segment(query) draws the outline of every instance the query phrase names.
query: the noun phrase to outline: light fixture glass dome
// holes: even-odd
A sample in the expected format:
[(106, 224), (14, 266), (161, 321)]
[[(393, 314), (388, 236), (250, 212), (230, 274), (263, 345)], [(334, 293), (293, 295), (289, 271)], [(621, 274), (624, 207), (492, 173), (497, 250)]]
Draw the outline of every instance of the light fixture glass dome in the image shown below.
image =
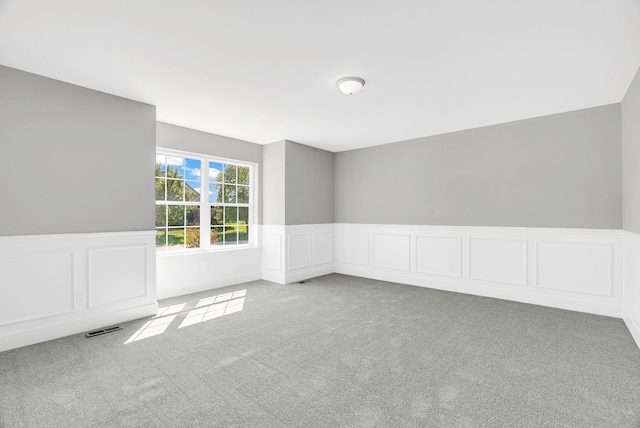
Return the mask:
[(352, 95), (360, 91), (366, 82), (362, 78), (356, 77), (346, 77), (337, 81), (337, 86), (343, 93), (348, 95)]

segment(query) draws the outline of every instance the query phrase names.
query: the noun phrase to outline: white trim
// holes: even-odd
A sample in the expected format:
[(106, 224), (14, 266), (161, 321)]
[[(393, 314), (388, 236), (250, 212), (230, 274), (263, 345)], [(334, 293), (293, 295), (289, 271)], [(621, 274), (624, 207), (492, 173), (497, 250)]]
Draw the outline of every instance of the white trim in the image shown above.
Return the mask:
[(287, 251), (287, 265), (289, 271), (302, 269), (307, 268), (311, 266), (312, 239), (310, 233), (293, 233), (289, 232), (291, 233), (287, 233), (287, 244), (288, 248), (292, 248), (292, 238), (297, 238), (299, 237), (306, 238), (306, 243), (305, 248), (301, 248), (298, 250), (306, 250), (306, 256), (301, 264), (293, 265), (292, 260), (292, 254), (296, 254), (297, 252)]
[(286, 284), (286, 278), (284, 274), (278, 272), (274, 272), (266, 271), (263, 270), (261, 273), (261, 279), (272, 282), (280, 284)]
[[(165, 298), (261, 279), (282, 283), (295, 282), (334, 272), (406, 284), (623, 318), (636, 342), (640, 347), (640, 235), (618, 230), (558, 229), (434, 226), (337, 224), (277, 226), (254, 226), (261, 247), (230, 248), (226, 251), (208, 251), (165, 253), (155, 255), (155, 231), (18, 236), (0, 237), (0, 260), (6, 260), (16, 254), (26, 258), (42, 254), (66, 252), (72, 255), (70, 260), (61, 260), (73, 270), (68, 285), (73, 300), (71, 312), (50, 313), (44, 305), (41, 313), (27, 319), (13, 318), (0, 324), (0, 351), (154, 314), (156, 309), (156, 265), (160, 273), (158, 297)], [(596, 257), (602, 269), (606, 268), (611, 292), (607, 294), (592, 293), (593, 288), (552, 289), (540, 287), (537, 242), (601, 245), (610, 247), (606, 261), (602, 251), (586, 257)], [(105, 248), (133, 248), (146, 247), (145, 268), (146, 295), (129, 297), (105, 306), (90, 307), (87, 300), (91, 273), (88, 264), (91, 250)], [(525, 241), (526, 285), (476, 279), (469, 276), (469, 242), (476, 239)], [(400, 265), (411, 267), (406, 271), (372, 266), (373, 235), (409, 236), (410, 243), (407, 261)], [(417, 269), (417, 238), (422, 236), (457, 239), (460, 243), (458, 251), (451, 250), (432, 273)], [(290, 269), (291, 252), (302, 248), (292, 248), (291, 236), (308, 236), (309, 240), (300, 241), (308, 255), (308, 263)], [(552, 278), (571, 277), (571, 272), (561, 271), (554, 277), (555, 269), (565, 269), (564, 265), (545, 267)], [(446, 275), (448, 263), (460, 263), (459, 275)], [(8, 293), (6, 285), (14, 282), (15, 278), (2, 278), (7, 272), (0, 272), (0, 282)], [(268, 248), (264, 245), (267, 235), (280, 244)], [(267, 266), (266, 258), (272, 256), (273, 266)], [(174, 277), (169, 279), (162, 273), (168, 270)], [(360, 237), (355, 247), (350, 241), (355, 237)], [(349, 261), (367, 261), (363, 264), (355, 264)], [(67, 287), (62, 281), (58, 286)]]
[(87, 332), (96, 329), (150, 316), (157, 314), (158, 310), (158, 303), (154, 302), (113, 312), (90, 314), (79, 319), (70, 319), (57, 322), (48, 323), (44, 325), (17, 330), (1, 336), (0, 345), (0, 352), (34, 344), (67, 336)]
[(134, 237), (155, 236), (155, 230), (147, 230), (143, 231), (108, 232), (88, 233), (51, 234), (31, 235), (22, 235), (0, 236), (0, 246), (9, 245), (39, 244), (48, 243), (58, 243), (62, 241), (68, 241), (80, 239), (99, 239), (104, 238), (113, 239), (129, 237)]
[(94, 309), (120, 303), (132, 299), (137, 299), (146, 297), (150, 291), (150, 285), (147, 276), (146, 268), (144, 274), (144, 290), (141, 292), (133, 296), (127, 296), (107, 303), (97, 304), (94, 303), (93, 294), (95, 278), (94, 267), (93, 263), (98, 253), (125, 251), (136, 249), (143, 249), (144, 259), (147, 259), (149, 250), (147, 245), (131, 245), (125, 246), (121, 245), (116, 246), (93, 247), (87, 249), (87, 270), (88, 274), (87, 279), (87, 305), (89, 309)]
[[(122, 322), (154, 314), (157, 308), (155, 282), (155, 231), (137, 231), (129, 232), (39, 235), (0, 237), (0, 261), (16, 257), (17, 266), (7, 265), (0, 272), (0, 282), (5, 299), (1, 302), (0, 351), (35, 343), (85, 331), (117, 322)], [(113, 269), (114, 275), (113, 280), (94, 281), (90, 265), (91, 255), (100, 250), (109, 250), (105, 262), (108, 269)], [(88, 303), (91, 290), (99, 292), (109, 300), (108, 304), (93, 306)], [(28, 308), (30, 316), (22, 316), (6, 304)], [(132, 249), (138, 250), (139, 257), (132, 264), (126, 252)], [(52, 310), (52, 300), (68, 295), (71, 301), (57, 299), (57, 306), (66, 310)], [(131, 296), (129, 284), (142, 292)], [(24, 269), (21, 265), (28, 265), (30, 269)], [(59, 272), (69, 272), (62, 277)], [(69, 255), (60, 259), (59, 254)]]
[(258, 245), (246, 244), (242, 244), (238, 245), (224, 245), (212, 247), (206, 249), (202, 248), (193, 248), (173, 251), (169, 250), (165, 251), (154, 251), (157, 258), (180, 256), (186, 256), (191, 255), (212, 253), (229, 252), (241, 252), (249, 250), (259, 251)]
[(482, 286), (466, 283), (457, 283), (444, 280), (440, 280), (393, 272), (372, 271), (368, 269), (352, 265), (340, 265), (335, 267), (335, 272), (343, 274), (397, 283), (460, 293), (525, 303), (606, 316), (621, 318), (623, 313), (621, 307), (613, 303), (592, 302), (564, 296), (545, 296), (530, 292), (510, 288), (504, 284), (493, 283)]
[[(335, 272), (334, 267), (332, 266), (326, 266), (322, 267), (316, 267), (306, 270), (302, 272), (298, 272), (298, 271), (287, 274), (285, 278), (287, 283), (297, 282), (310, 279), (316, 277), (330, 274)], [(279, 282), (278, 280), (273, 282)]]
[[(415, 271), (420, 273), (436, 275), (441, 275), (453, 277), (458, 278), (462, 278), (463, 255), (462, 246), (462, 238), (457, 236), (437, 236), (417, 234), (415, 241)], [(459, 255), (458, 259), (459, 267), (458, 273), (455, 273), (455, 263), (454, 266), (453, 271), (445, 272), (439, 272), (431, 270), (421, 269), (420, 270), (419, 266), (420, 253), (418, 245), (419, 238), (452, 240), (457, 241)]]
[(156, 153), (165, 154), (183, 157), (187, 156), (193, 158), (197, 158), (201, 160), (209, 159), (212, 160), (220, 160), (224, 162), (228, 162), (240, 166), (247, 167), (257, 165), (254, 163), (245, 161), (231, 158), (228, 158), (200, 153), (192, 152), (181, 150), (166, 148), (156, 146)]
[[(607, 278), (608, 279), (607, 290), (605, 293), (599, 293), (586, 291), (583, 293), (609, 297), (613, 296), (613, 282), (614, 248), (612, 244), (606, 243), (595, 243), (575, 242), (570, 245), (579, 245), (600, 246), (608, 248), (609, 260)], [(534, 284), (536, 287), (553, 290), (572, 291), (570, 288), (549, 284), (542, 284), (539, 280), (539, 264), (536, 263), (536, 280)], [(547, 241), (535, 241), (535, 256), (537, 261), (539, 257), (539, 244), (554, 244), (557, 242)]]
[[(167, 254), (156, 258), (157, 278), (157, 293), (160, 298), (165, 298), (203, 291), (214, 288), (260, 279), (263, 262), (262, 257), (262, 251), (258, 248), (246, 248), (227, 251), (208, 251), (193, 253), (178, 252), (171, 255)], [(259, 233), (260, 227), (255, 232)]]
[[(474, 280), (514, 285), (527, 286), (528, 270), (528, 246), (526, 240), (518, 239), (493, 238), (485, 237), (481, 238), (475, 237), (469, 237), (467, 240), (467, 255), (466, 259), (468, 262), (467, 266), (468, 268), (468, 278)], [(502, 242), (514, 242), (523, 244), (522, 262), (523, 272), (523, 276), (520, 282), (500, 280), (479, 276), (473, 275), (472, 268), (472, 262), (471, 258), (472, 244), (473, 241)]]
[[(299, 281), (317, 276), (333, 273), (334, 249), (334, 224), (306, 224), (304, 225), (265, 225), (261, 226), (262, 234), (262, 279), (282, 284)], [(329, 239), (317, 239), (321, 236)], [(307, 239), (291, 239), (303, 237)]]
[[(27, 254), (9, 253), (11, 254), (0, 254), (0, 261), (3, 259), (17, 259), (27, 257), (31, 257), (44, 256), (52, 254), (62, 254), (66, 253), (71, 256), (69, 265), (71, 277), (71, 281), (69, 285), (70, 297), (71, 295), (69, 310), (48, 311), (44, 310), (40, 312), (35, 316), (27, 317), (22, 316), (5, 321), (0, 323), (0, 327), (27, 322), (40, 320), (74, 313), (77, 309), (77, 302), (76, 298), (77, 292), (77, 279), (75, 274), (76, 268), (76, 251), (72, 249), (60, 249), (49, 251), (34, 251)], [(2, 277), (0, 273), (0, 278)]]
[[(159, 255), (180, 253), (211, 252), (224, 251), (226, 246), (211, 246), (208, 238), (212, 227), (210, 215), (210, 209), (213, 204), (223, 207), (248, 207), (248, 217), (249, 238), (247, 244), (237, 244), (242, 248), (249, 248), (258, 247), (259, 238), (258, 211), (259, 197), (258, 193), (259, 185), (259, 165), (256, 163), (198, 153), (160, 147), (156, 147), (156, 154), (189, 158), (199, 160), (201, 164), (200, 184), (201, 190), (201, 200), (196, 202), (182, 201), (156, 201), (156, 206), (169, 206), (173, 205), (180, 206), (196, 206), (200, 208), (200, 247), (194, 249), (184, 248), (160, 250)], [(249, 169), (249, 202), (245, 204), (235, 203), (210, 203), (209, 198), (209, 162), (220, 163), (227, 163)], [(164, 230), (169, 230), (167, 225)], [(184, 182), (188, 181), (185, 176)]]
[(189, 294), (201, 292), (223, 287), (254, 281), (262, 279), (262, 275), (260, 271), (231, 276), (222, 277), (204, 281), (195, 282), (184, 284), (168, 289), (162, 289), (158, 291), (158, 300), (176, 297)]
[[(623, 317), (623, 294), (621, 232), (617, 230), (552, 229), (496, 227), (395, 225), (334, 224), (335, 272), (401, 283), (445, 290), (611, 316)], [(612, 278), (604, 293), (602, 284), (587, 281), (582, 285), (576, 283), (575, 278), (579, 278), (578, 272), (571, 272), (562, 264), (544, 264), (546, 280), (556, 281), (560, 286), (553, 289), (538, 287), (538, 264), (544, 262), (536, 255), (535, 242), (550, 242), (578, 244), (578, 247), (568, 246), (568, 250), (581, 248), (581, 244), (609, 246), (610, 252), (596, 251), (582, 255), (576, 252), (576, 257), (587, 257), (572, 264), (571, 269), (583, 262), (593, 264), (600, 277)], [(395, 257), (407, 257), (406, 261), (394, 261), (393, 266), (411, 266), (409, 272), (372, 265), (373, 237), (382, 234), (400, 236), (409, 235), (411, 240), (411, 254), (406, 254), (406, 242), (397, 241), (403, 248), (389, 249), (388, 253)], [(438, 244), (448, 247), (430, 271), (420, 268), (418, 262), (418, 239), (424, 237), (458, 239), (460, 243), (457, 247), (452, 245), (452, 241), (430, 242), (435, 247), (430, 249), (431, 254), (436, 254)], [(494, 254), (490, 242), (504, 243), (504, 241), (518, 243), (518, 253), (514, 254), (498, 245)], [(482, 258), (471, 260), (473, 243), (490, 243), (482, 247), (481, 252), (472, 256)], [(458, 263), (460, 275), (451, 274), (451, 265), (455, 273)], [(474, 272), (470, 268), (479, 264), (481, 270)]]
[(624, 244), (624, 251), (623, 255), (624, 265), (623, 275), (624, 281), (624, 321), (639, 348), (640, 348), (640, 235), (631, 232), (625, 231), (622, 234), (622, 240)]
[(635, 319), (627, 309), (625, 312), (623, 319), (631, 335), (635, 341), (640, 350), (640, 322), (636, 321), (636, 317)]

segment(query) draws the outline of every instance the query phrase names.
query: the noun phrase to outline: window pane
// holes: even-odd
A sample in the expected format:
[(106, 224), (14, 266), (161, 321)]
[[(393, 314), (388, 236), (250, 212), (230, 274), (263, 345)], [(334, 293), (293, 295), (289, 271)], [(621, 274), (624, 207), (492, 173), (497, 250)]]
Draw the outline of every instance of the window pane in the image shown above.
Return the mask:
[(156, 240), (156, 247), (162, 247), (166, 246), (166, 229), (157, 229)]
[(249, 223), (248, 219), (249, 217), (249, 208), (247, 207), (238, 207), (238, 222), (241, 224), (245, 224), (245, 225)]
[(164, 177), (166, 174), (166, 156), (158, 154), (156, 154), (156, 159), (155, 176), (158, 177)]
[(249, 179), (250, 179), (249, 174), (249, 168), (247, 167), (237, 167), (238, 183), (239, 184), (248, 185), (250, 184)]
[(200, 248), (200, 227), (187, 227), (186, 230), (186, 248)]
[(225, 165), (224, 174), (224, 182), (234, 184), (238, 181), (236, 176), (237, 172), (237, 167), (234, 165)]
[(235, 185), (231, 185), (225, 184), (224, 187), (224, 202), (227, 203), (236, 203), (236, 187)]
[(168, 205), (168, 226), (184, 226), (185, 222), (184, 213), (184, 205)]
[(198, 206), (186, 206), (186, 225), (189, 226), (199, 226), (200, 224), (200, 207)]
[(223, 243), (224, 227), (213, 227), (211, 228), (210, 237), (210, 244), (213, 245), (222, 245)]
[(239, 186), (237, 188), (237, 203), (246, 204), (250, 203), (249, 202), (249, 187)]
[(239, 233), (238, 240), (239, 238), (239, 244), (248, 244), (249, 240), (249, 226), (245, 225), (240, 225), (238, 229)]
[(209, 201), (210, 203), (217, 202), (221, 202), (221, 194), (220, 190), (221, 185), (212, 183), (210, 184), (209, 185)]
[(162, 227), (166, 226), (166, 215), (167, 207), (164, 205), (157, 205), (156, 208), (156, 227)]
[(226, 228), (225, 226), (225, 230), (224, 237), (225, 235), (225, 240), (224, 244), (227, 245), (235, 245), (238, 243), (237, 240), (237, 228), (235, 227), (231, 227), (227, 226)]
[(184, 181), (180, 180), (173, 180), (169, 179), (167, 182), (167, 201), (184, 201)]
[(238, 207), (224, 207), (225, 215), (225, 231), (224, 235), (225, 237), (225, 245), (232, 245), (237, 244), (237, 223)]
[(185, 233), (185, 228), (175, 228), (173, 229), (169, 228), (167, 234), (168, 232), (168, 247), (171, 249), (179, 248), (183, 248), (185, 239), (184, 237)]
[(198, 181), (186, 181), (185, 184), (185, 201), (196, 202), (200, 201), (200, 191), (201, 183)]
[(224, 207), (224, 212), (225, 216), (224, 221), (226, 226), (233, 225), (237, 224), (237, 214), (238, 208), (236, 207)]
[(248, 229), (249, 207), (238, 207), (238, 239), (240, 244), (248, 244)]
[(212, 226), (217, 225), (224, 225), (224, 208), (222, 207), (217, 206), (215, 207), (211, 207), (211, 224)]
[(224, 169), (224, 165), (220, 163), (210, 162), (209, 163), (209, 178), (210, 182), (215, 183), (222, 183), (223, 181), (223, 177), (222, 173)]
[(165, 197), (166, 179), (158, 178), (156, 178), (156, 200), (162, 201), (166, 200)]
[[(209, 234), (210, 246), (246, 244), (249, 242), (249, 207), (236, 205), (249, 205), (252, 195), (250, 189), (251, 182), (250, 177), (252, 167), (240, 166), (220, 161), (200, 160), (189, 156), (157, 153), (156, 158), (156, 228), (157, 232), (156, 243), (158, 250), (168, 250), (200, 247), (200, 233)], [(201, 224), (202, 209), (210, 210), (210, 224)], [(208, 177), (201, 176), (203, 168), (207, 169), (203, 161), (208, 163)]]
[(184, 176), (186, 180), (190, 180), (200, 182), (201, 172), (201, 161), (196, 159), (185, 158), (185, 174)]
[(167, 177), (171, 178), (175, 178), (184, 179), (185, 165), (185, 159), (181, 157), (171, 156), (167, 156)]

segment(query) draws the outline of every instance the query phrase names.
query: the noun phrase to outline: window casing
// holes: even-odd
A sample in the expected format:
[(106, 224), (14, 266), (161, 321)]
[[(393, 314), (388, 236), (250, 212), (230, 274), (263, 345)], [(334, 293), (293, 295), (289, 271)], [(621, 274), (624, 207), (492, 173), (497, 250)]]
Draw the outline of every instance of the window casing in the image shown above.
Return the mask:
[(252, 245), (254, 241), (252, 231), (254, 204), (254, 165), (240, 162), (163, 149), (158, 149), (156, 155), (155, 177), (156, 181), (156, 250), (161, 251), (170, 251), (194, 249), (211, 249), (234, 248)]

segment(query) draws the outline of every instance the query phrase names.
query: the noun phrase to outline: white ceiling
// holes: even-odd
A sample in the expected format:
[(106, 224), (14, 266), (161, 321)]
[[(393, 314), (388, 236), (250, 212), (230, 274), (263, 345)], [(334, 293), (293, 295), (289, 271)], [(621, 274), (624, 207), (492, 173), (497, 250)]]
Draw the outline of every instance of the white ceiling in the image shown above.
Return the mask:
[[(620, 102), (640, 64), (640, 0), (344, 0), (244, 0), (240, 1), (204, 0), (0, 0), (0, 64), (155, 105), (158, 120), (262, 144), (286, 139), (336, 152), (345, 150)], [(339, 78), (351, 75), (363, 77), (367, 84), (357, 96), (343, 95), (334, 84)]]

